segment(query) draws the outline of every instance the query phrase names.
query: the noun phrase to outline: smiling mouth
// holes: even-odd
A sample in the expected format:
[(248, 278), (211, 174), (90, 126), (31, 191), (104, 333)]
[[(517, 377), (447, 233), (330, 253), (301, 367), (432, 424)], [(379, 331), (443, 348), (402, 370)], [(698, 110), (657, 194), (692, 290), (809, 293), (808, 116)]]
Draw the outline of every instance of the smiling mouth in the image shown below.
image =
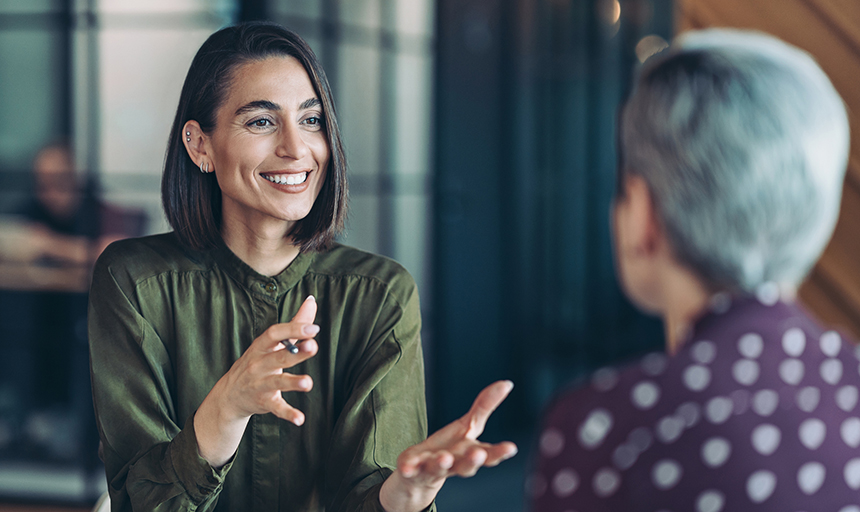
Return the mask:
[(273, 183), (283, 185), (298, 185), (304, 183), (307, 179), (309, 173), (307, 170), (306, 172), (290, 174), (270, 175), (264, 174), (263, 177)]

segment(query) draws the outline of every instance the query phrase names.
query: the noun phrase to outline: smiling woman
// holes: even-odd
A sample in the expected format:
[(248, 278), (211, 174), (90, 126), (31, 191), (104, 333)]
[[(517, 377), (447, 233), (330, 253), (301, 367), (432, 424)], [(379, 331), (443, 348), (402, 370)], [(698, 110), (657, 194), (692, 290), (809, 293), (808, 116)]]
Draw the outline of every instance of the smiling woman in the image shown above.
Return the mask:
[(512, 389), (511, 382), (497, 382), (485, 389), (465, 416), (427, 438), (418, 296), (413, 278), (394, 261), (333, 242), (346, 215), (346, 166), (329, 85), (312, 51), (297, 35), (278, 25), (253, 22), (214, 33), (196, 53), (184, 85), (169, 142), (162, 184), (163, 205), (174, 232), (112, 244), (97, 262), (90, 297), (89, 330), (94, 400), (113, 510), (239, 510), (418, 511), (435, 509), (434, 498), (449, 475), (472, 476), (482, 465), (495, 465), (517, 452), (513, 443), (488, 444), (477, 441), (487, 419)]

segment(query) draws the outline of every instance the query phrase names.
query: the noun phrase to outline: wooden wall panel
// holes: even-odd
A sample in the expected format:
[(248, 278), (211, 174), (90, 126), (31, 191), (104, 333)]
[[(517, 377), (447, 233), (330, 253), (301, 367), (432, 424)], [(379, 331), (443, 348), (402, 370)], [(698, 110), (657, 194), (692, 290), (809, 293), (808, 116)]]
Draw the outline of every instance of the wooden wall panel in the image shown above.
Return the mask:
[(800, 298), (809, 309), (824, 322), (860, 336), (860, 219), (860, 126), (857, 121), (860, 110), (860, 1), (850, 0), (678, 0), (676, 20), (678, 31), (711, 27), (732, 27), (762, 30), (806, 50), (813, 55), (831, 79), (847, 104), (852, 130), (852, 149), (843, 197), (840, 218), (830, 245), (800, 291)]

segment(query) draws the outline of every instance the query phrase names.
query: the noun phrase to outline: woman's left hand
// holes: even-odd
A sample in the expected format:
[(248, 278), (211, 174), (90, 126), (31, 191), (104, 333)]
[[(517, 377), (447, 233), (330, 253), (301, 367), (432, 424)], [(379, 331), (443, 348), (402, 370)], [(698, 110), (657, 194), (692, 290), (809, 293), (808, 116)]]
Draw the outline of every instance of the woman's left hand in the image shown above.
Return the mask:
[(455, 475), (470, 478), (481, 466), (494, 466), (516, 454), (518, 449), (514, 443), (504, 442), (494, 444), (484, 443), (477, 440), (491, 414), (504, 400), (513, 388), (513, 383), (509, 381), (497, 381), (481, 391), (467, 414), (438, 431), (424, 441), (405, 450), (398, 458), (396, 471), (386, 480), (380, 491), (380, 502), (387, 512), (418, 512), (429, 506), (447, 478)]

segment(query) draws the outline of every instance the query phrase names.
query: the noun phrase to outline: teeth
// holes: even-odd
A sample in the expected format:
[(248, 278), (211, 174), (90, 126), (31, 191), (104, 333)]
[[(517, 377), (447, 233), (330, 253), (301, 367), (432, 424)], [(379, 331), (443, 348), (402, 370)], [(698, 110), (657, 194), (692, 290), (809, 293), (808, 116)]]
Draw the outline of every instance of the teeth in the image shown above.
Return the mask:
[(272, 182), (277, 184), (288, 185), (297, 185), (305, 182), (308, 176), (309, 172), (303, 172), (303, 173), (283, 175), (263, 175), (266, 179)]

